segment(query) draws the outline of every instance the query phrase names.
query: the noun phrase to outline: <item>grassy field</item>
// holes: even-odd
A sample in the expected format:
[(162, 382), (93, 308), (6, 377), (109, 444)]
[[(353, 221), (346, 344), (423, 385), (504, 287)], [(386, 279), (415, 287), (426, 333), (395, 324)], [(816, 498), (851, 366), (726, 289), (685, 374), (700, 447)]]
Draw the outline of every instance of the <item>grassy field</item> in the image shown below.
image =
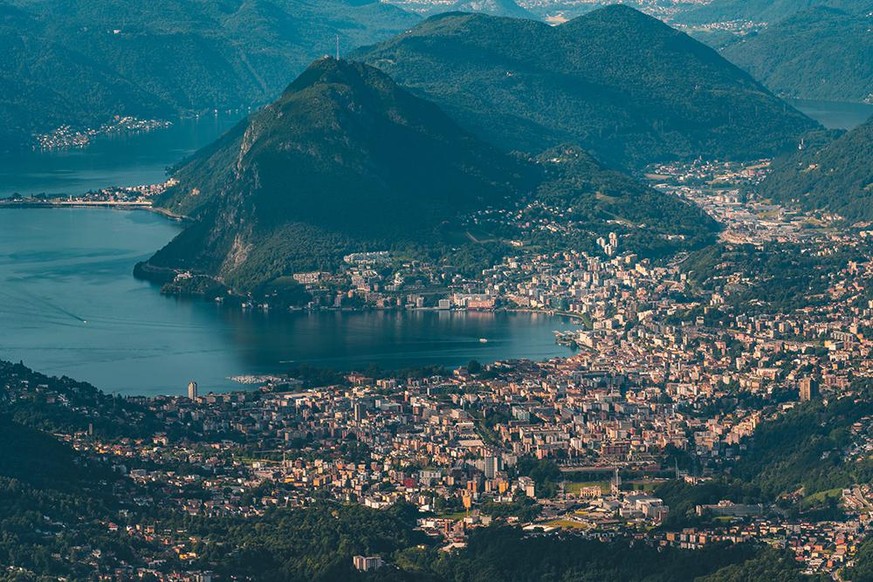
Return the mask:
[(806, 508), (823, 504), (827, 498), (834, 498), (839, 500), (842, 496), (842, 488), (835, 488), (829, 490), (821, 491), (805, 497), (802, 502), (802, 506)]

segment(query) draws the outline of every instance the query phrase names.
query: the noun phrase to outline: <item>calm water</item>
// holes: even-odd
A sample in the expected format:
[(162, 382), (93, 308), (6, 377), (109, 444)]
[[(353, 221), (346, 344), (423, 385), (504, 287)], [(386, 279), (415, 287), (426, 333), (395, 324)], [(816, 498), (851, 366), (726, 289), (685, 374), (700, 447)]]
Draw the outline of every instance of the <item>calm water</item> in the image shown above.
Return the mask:
[(848, 103), (806, 100), (787, 100), (790, 104), (808, 116), (814, 119), (829, 129), (852, 129), (864, 123), (873, 115), (873, 105), (858, 103)]
[(239, 120), (241, 116), (219, 115), (177, 121), (172, 127), (144, 134), (108, 136), (95, 139), (87, 148), (56, 151), (28, 151), (0, 154), (0, 198), (17, 192), (25, 195), (45, 193), (78, 194), (108, 186), (128, 186), (161, 182), (166, 178), (165, 169), (210, 143)]
[(280, 372), (289, 361), (343, 369), (375, 363), (389, 369), (427, 364), (460, 365), (474, 358), (484, 361), (521, 357), (537, 359), (569, 354), (568, 349), (555, 345), (552, 330), (573, 328), (571, 321), (531, 314), (365, 313), (266, 314), (221, 307), (205, 302), (162, 297), (155, 286), (132, 278), (132, 266), (169, 241), (180, 230), (177, 224), (148, 212), (89, 209), (1, 209), (0, 214), (0, 358), (24, 362), (48, 374), (64, 374), (93, 383), (104, 390), (133, 394), (181, 393), (189, 379), (196, 379), (206, 391), (240, 387), (226, 379), (235, 374)]

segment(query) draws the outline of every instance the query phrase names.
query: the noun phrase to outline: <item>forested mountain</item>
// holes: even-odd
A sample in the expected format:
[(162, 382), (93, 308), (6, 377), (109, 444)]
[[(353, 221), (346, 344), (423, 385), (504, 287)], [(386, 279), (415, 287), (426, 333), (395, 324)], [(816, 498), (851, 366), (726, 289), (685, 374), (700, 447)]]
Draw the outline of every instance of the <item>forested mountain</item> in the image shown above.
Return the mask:
[(869, 12), (873, 7), (873, 3), (869, 0), (713, 0), (712, 2), (681, 14), (679, 21), (691, 24), (701, 24), (740, 20), (750, 21), (758, 23), (774, 23), (801, 12), (818, 7), (829, 7), (860, 15)]
[(341, 51), (386, 38), (414, 24), (420, 18), (388, 4), (347, 0), (325, 0), (313, 3), (297, 0), (224, 0), (217, 2), (188, 2), (181, 0), (157, 0), (149, 2), (116, 2), (109, 0), (2, 0), (0, 8), (0, 149), (26, 144), (33, 132), (48, 131), (64, 124), (95, 127), (115, 115), (167, 117), (182, 113), (252, 106), (272, 100), (313, 58), (334, 52), (338, 34)]
[(179, 183), (157, 201), (167, 209), (199, 220), (137, 270), (141, 275), (164, 269), (188, 269), (219, 278), (236, 289), (251, 290), (261, 284), (300, 271), (335, 268), (349, 252), (377, 250), (420, 250), (435, 259), (454, 246), (474, 244), (458, 221), (459, 215), (487, 208), (512, 208), (527, 197), (558, 205), (574, 219), (593, 224), (595, 229), (622, 229), (622, 225), (606, 226), (606, 220), (622, 219), (655, 240), (645, 244), (654, 249), (664, 245), (664, 233), (681, 234), (685, 245), (698, 244), (709, 238), (717, 226), (698, 209), (647, 188), (617, 172), (607, 170), (575, 147), (552, 153), (539, 160), (504, 154), (457, 126), (438, 107), (403, 90), (381, 71), (362, 64), (326, 58), (317, 61), (289, 87), (281, 98), (196, 155), (173, 175)]
[(657, 160), (694, 157), (746, 158), (767, 155), (796, 144), (798, 134), (816, 124), (769, 93), (764, 87), (709, 48), (657, 20), (625, 6), (615, 5), (592, 12), (555, 28), (539, 22), (455, 13), (435, 17), (387, 42), (358, 51), (355, 56), (391, 75), (397, 82), (436, 102), (463, 126), (504, 149), (537, 152), (560, 143), (577, 143), (594, 152), (601, 161), (624, 166), (637, 166)]
[(813, 145), (788, 157), (775, 160), (773, 173), (759, 186), (761, 194), (776, 201), (788, 204), (796, 204), (805, 209), (821, 210), (835, 213), (850, 221), (862, 221), (873, 220), (873, 118), (866, 123), (825, 145)]
[(344, 253), (438, 240), (442, 224), (464, 211), (502, 203), (534, 179), (529, 169), (460, 129), (434, 105), (411, 95), (378, 70), (360, 64), (326, 58), (317, 61), (288, 87), (282, 97), (198, 155), (174, 175), (181, 182), (159, 202), (173, 212), (200, 217), (200, 222), (183, 233), (149, 261), (153, 266), (194, 267), (218, 275), (241, 288), (296, 270), (323, 268), (339, 263)]
[(858, 15), (830, 8), (817, 8), (794, 15), (771, 25), (758, 32), (741, 37), (721, 50), (724, 56), (750, 73), (778, 95), (794, 98), (839, 101), (856, 101), (873, 100), (873, 12)]

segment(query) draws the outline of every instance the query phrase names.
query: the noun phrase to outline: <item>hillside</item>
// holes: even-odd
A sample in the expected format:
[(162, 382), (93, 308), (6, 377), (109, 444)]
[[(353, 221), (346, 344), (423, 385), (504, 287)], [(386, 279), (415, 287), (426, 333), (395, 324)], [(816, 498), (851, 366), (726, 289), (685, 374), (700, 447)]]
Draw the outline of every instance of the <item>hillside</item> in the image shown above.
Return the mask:
[(810, 148), (774, 162), (774, 171), (760, 186), (761, 194), (779, 202), (799, 205), (803, 208), (833, 212), (851, 221), (873, 221), (873, 118), (861, 126), (843, 135), (834, 141), (823, 146)]
[(563, 143), (578, 143), (609, 164), (635, 167), (657, 160), (694, 157), (747, 158), (767, 155), (796, 144), (796, 135), (816, 124), (778, 99), (757, 82), (709, 48), (657, 20), (625, 6), (615, 5), (592, 12), (554, 28), (539, 22), (455, 13), (434, 17), (400, 36), (354, 54), (362, 60), (385, 71), (402, 85), (440, 105), (463, 126), (500, 147), (535, 152)]
[(312, 3), (296, 0), (227, 0), (220, 2), (185, 2), (181, 0), (156, 0), (152, 2), (114, 2), (107, 0), (64, 0), (60, 2), (15, 0), (0, 5), (0, 110), (0, 149), (27, 144), (32, 133), (52, 130), (62, 124), (93, 128), (117, 114), (164, 118), (185, 113), (244, 107), (271, 101), (312, 59), (334, 51), (338, 34), (341, 51), (386, 38), (413, 25), (419, 18), (387, 4), (346, 0), (328, 0)]
[(792, 98), (858, 102), (873, 98), (873, 36), (870, 32), (873, 21), (873, 14), (855, 15), (829, 8), (818, 8), (797, 14), (767, 27), (758, 33), (742, 37), (721, 50), (724, 56), (747, 71), (778, 95)]
[(621, 219), (657, 240), (639, 246), (659, 252), (666, 233), (680, 233), (691, 244), (698, 244), (715, 230), (715, 224), (696, 208), (643, 187), (626, 176), (606, 170), (585, 155), (575, 156), (565, 164), (508, 156), (461, 129), (436, 106), (405, 91), (379, 70), (362, 64), (325, 58), (315, 62), (278, 100), (193, 157), (173, 175), (180, 182), (157, 202), (172, 212), (194, 217), (199, 220), (138, 269), (139, 275), (166, 277), (168, 271), (188, 270), (216, 277), (237, 290), (248, 290), (299, 271), (336, 269), (345, 254), (358, 251), (397, 250), (439, 259), (458, 246), (476, 246), (460, 227), (461, 215), (490, 207), (511, 209), (529, 195), (568, 209), (600, 230), (625, 228), (606, 225), (606, 220)]
[(740, 20), (771, 24), (789, 17), (795, 14), (819, 7), (828, 7), (860, 15), (870, 11), (873, 7), (873, 3), (868, 0), (714, 0), (710, 3), (687, 11), (679, 16), (678, 21), (690, 24), (701, 24)]

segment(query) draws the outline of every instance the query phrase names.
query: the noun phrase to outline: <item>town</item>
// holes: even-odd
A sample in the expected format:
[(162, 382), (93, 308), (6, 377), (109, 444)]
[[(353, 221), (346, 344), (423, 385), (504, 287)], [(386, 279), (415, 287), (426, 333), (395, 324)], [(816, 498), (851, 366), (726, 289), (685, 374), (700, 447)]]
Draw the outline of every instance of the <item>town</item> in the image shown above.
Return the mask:
[(170, 127), (172, 123), (164, 120), (148, 119), (141, 119), (136, 117), (115, 115), (112, 120), (96, 128), (77, 129), (69, 125), (62, 125), (48, 133), (35, 135), (33, 148), (43, 150), (57, 150), (79, 148), (86, 148), (96, 137), (123, 134), (130, 134), (145, 133)]

